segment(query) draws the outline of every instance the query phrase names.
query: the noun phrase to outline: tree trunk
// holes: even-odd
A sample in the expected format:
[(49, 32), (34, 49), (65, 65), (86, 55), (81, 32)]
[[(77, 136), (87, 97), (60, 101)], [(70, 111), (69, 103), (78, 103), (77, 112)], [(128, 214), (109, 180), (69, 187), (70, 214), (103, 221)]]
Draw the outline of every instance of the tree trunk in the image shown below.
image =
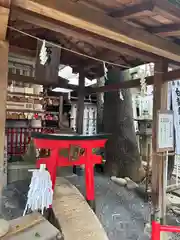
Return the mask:
[[(168, 158), (168, 169), (167, 180), (170, 181), (172, 177), (173, 169), (174, 171), (175, 160), (175, 156), (173, 155), (169, 155)], [(176, 139), (175, 135), (176, 133), (174, 128), (174, 143), (175, 143), (174, 145), (176, 146)], [(173, 110), (172, 101), (172, 97), (171, 99), (170, 108), (171, 112)], [(173, 152), (169, 152), (170, 154)]]
[(174, 169), (175, 159), (174, 155), (169, 155), (168, 158), (168, 173), (167, 177), (168, 181), (170, 181), (172, 177), (172, 174)]
[[(140, 181), (144, 176), (144, 172), (141, 166), (140, 156), (137, 143), (134, 125), (132, 103), (132, 99), (131, 95), (130, 90), (124, 88), (121, 92), (124, 99), (125, 100), (121, 100), (120, 95), (120, 91), (117, 91), (105, 93), (104, 99), (104, 103), (103, 122), (104, 132), (112, 134), (109, 139), (106, 145), (106, 149), (105, 158), (106, 158), (105, 171), (106, 173), (120, 177), (130, 177), (134, 181)], [(124, 80), (123, 74), (117, 69), (112, 69), (108, 71), (108, 79), (105, 84), (105, 85), (120, 83), (118, 82)]]
[[(103, 114), (104, 98), (104, 94), (102, 93), (97, 93), (97, 133), (99, 133), (103, 132)], [(104, 77), (97, 79), (97, 87), (105, 86), (104, 85), (105, 82)]]

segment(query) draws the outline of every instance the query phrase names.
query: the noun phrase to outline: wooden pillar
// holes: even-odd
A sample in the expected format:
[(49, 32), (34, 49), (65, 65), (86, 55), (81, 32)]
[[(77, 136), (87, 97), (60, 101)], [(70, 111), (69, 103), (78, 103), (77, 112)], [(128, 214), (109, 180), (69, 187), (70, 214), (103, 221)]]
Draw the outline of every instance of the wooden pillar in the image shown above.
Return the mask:
[[(77, 107), (76, 124), (76, 133), (79, 134), (83, 134), (83, 126), (84, 112), (84, 108), (85, 86), (85, 78), (84, 71), (80, 71), (79, 74), (79, 81), (78, 96)], [(73, 169), (73, 173), (78, 174), (80, 174), (81, 168), (74, 166)]]
[(84, 105), (85, 89), (85, 76), (83, 71), (79, 72), (79, 83), (78, 94), (77, 109), (76, 126), (76, 131), (78, 134), (82, 134), (83, 132), (83, 127), (84, 111)]
[(6, 37), (8, 21), (9, 19), (11, 0), (0, 0), (0, 52), (0, 102), (0, 211), (1, 213), (2, 201), (2, 191), (3, 187), (7, 184), (7, 159), (4, 155), (5, 135), (5, 131), (6, 111), (6, 97), (7, 93), (8, 73), (8, 56), (9, 46), (8, 42), (5, 41)]
[(63, 95), (59, 97), (59, 129), (61, 126), (63, 112)]
[[(103, 132), (103, 116), (104, 100), (104, 93), (97, 93), (97, 123), (96, 125), (97, 129), (97, 133), (99, 133)], [(97, 79), (97, 87), (101, 87), (104, 86), (105, 82), (105, 81), (104, 77), (100, 77), (102, 78)]]
[(0, 41), (0, 94), (1, 92), (0, 97), (0, 205), (1, 203), (2, 191), (3, 187), (7, 184), (7, 160), (8, 159), (4, 158), (4, 151), (5, 135), (5, 131), (6, 111), (6, 103), (7, 93), (8, 73), (8, 53), (9, 47), (8, 43), (4, 41)]
[(164, 171), (165, 157), (159, 155), (158, 156), (156, 151), (157, 143), (157, 114), (158, 110), (166, 110), (167, 108), (168, 83), (164, 83), (164, 78), (163, 74), (167, 72), (168, 70), (168, 63), (164, 61), (159, 62), (155, 63), (154, 84), (154, 88), (153, 109), (153, 124), (152, 145), (152, 149), (153, 153), (152, 160), (152, 198), (154, 209), (154, 217), (156, 221), (158, 219), (162, 221), (164, 217), (163, 209), (164, 207), (163, 194), (164, 188), (163, 184), (163, 180), (165, 172)]

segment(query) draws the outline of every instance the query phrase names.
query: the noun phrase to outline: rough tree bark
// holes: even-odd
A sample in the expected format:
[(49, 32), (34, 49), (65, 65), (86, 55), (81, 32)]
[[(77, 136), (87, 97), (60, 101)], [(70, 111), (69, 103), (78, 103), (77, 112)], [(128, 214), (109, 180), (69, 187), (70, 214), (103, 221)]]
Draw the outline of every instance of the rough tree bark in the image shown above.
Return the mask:
[[(170, 181), (172, 177), (173, 169), (174, 171), (175, 161), (175, 156), (173, 155), (169, 155), (168, 158), (168, 172), (167, 177), (168, 181)], [(171, 98), (170, 110), (173, 110), (172, 101), (172, 100)], [(175, 134), (175, 128), (174, 131), (174, 142), (176, 146), (176, 140), (175, 136), (176, 132)]]
[[(139, 182), (144, 176), (144, 171), (141, 165), (140, 157), (135, 133), (133, 116), (132, 101), (130, 90), (124, 88), (121, 92), (123, 96), (124, 100), (120, 100), (120, 92), (118, 91), (111, 92), (105, 93), (104, 98), (104, 103), (103, 122), (104, 132), (112, 134), (109, 139), (106, 145), (105, 158), (106, 158), (105, 171), (106, 173), (120, 177), (130, 177), (134, 181)], [(105, 84), (114, 84), (124, 80), (124, 76), (119, 69), (110, 69), (108, 72), (108, 79)]]
[[(103, 132), (103, 115), (104, 99), (104, 94), (102, 93), (97, 93), (97, 125), (96, 123), (97, 127), (97, 133), (99, 133)], [(98, 78), (97, 81), (97, 87), (105, 86), (104, 85), (105, 82), (104, 77), (100, 77), (102, 78)]]

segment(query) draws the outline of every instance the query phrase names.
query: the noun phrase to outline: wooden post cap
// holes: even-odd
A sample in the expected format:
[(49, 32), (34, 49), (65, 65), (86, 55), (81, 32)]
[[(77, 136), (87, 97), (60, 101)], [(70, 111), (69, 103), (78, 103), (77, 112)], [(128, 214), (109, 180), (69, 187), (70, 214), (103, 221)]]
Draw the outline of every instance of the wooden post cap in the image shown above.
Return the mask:
[(9, 222), (3, 219), (0, 219), (0, 237), (2, 237), (6, 235), (8, 233), (10, 226)]

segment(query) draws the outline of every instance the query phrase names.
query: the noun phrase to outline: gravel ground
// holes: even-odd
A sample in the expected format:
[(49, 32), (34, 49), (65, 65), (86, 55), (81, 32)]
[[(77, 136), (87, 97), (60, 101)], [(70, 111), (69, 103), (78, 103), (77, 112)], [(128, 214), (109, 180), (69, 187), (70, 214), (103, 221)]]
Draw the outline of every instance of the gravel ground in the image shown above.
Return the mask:
[(25, 206), (27, 197), (27, 193), (29, 188), (29, 181), (19, 181), (8, 185), (6, 189), (4, 189), (3, 193), (3, 197), (2, 202), (3, 200), (3, 205), (1, 214), (4, 219), (9, 220), (22, 216)]
[[(97, 175), (95, 180), (96, 190), (96, 211), (97, 215), (104, 227), (107, 233), (110, 240), (150, 240), (150, 234), (149, 229), (145, 228), (146, 224), (150, 222), (150, 218), (151, 208), (150, 204), (146, 203), (138, 196), (133, 191), (129, 191), (125, 188), (113, 183), (110, 179), (100, 175)], [(85, 195), (85, 191), (84, 176), (74, 176), (67, 179), (73, 184)], [(167, 224), (172, 225), (180, 225), (180, 219), (176, 218), (172, 213), (168, 213), (167, 218)], [(180, 234), (174, 234), (169, 236), (168, 240), (180, 240)]]
[[(144, 229), (145, 225), (149, 220), (149, 211), (150, 213), (149, 205), (145, 203), (140, 199), (132, 192), (127, 191), (126, 189), (115, 184), (107, 178), (100, 176), (96, 176), (96, 212), (107, 233), (110, 240), (144, 240), (149, 239), (148, 235), (144, 233)], [(80, 176), (81, 177), (77, 177), (67, 178), (84, 194), (85, 192), (84, 177)]]
[[(107, 233), (110, 240), (146, 240), (150, 239), (146, 230), (144, 230), (147, 222), (149, 222), (150, 210), (149, 204), (143, 202), (135, 193), (117, 185), (112, 182), (107, 178), (99, 175), (97, 175), (95, 180), (96, 182), (96, 209), (97, 215), (104, 227)], [(4, 191), (3, 202), (2, 217), (8, 220), (11, 219), (16, 218), (22, 215), (25, 206), (27, 193), (29, 182), (27, 181), (20, 181), (9, 185)], [(85, 191), (84, 176), (72, 176), (67, 179), (72, 183), (73, 183), (84, 195)], [(169, 214), (168, 223), (175, 225), (180, 225), (180, 220)], [(175, 240), (180, 239), (180, 235), (174, 235), (171, 239)]]

